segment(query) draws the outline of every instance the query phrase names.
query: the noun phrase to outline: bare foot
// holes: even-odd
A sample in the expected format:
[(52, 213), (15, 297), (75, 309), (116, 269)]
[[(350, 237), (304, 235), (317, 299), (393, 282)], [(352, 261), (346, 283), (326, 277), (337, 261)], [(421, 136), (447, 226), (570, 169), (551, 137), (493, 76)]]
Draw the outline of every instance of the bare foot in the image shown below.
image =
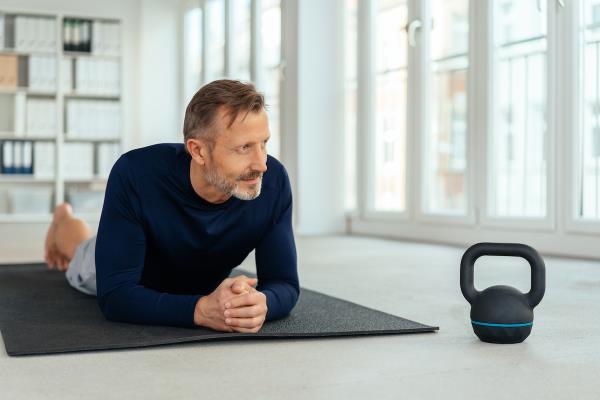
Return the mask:
[(57, 269), (60, 271), (66, 271), (70, 260), (58, 250), (55, 238), (55, 233), (58, 222), (65, 218), (72, 217), (72, 208), (70, 204), (66, 203), (63, 203), (55, 207), (53, 218), (53, 220), (47, 232), (45, 243), (45, 254), (44, 258), (49, 269)]

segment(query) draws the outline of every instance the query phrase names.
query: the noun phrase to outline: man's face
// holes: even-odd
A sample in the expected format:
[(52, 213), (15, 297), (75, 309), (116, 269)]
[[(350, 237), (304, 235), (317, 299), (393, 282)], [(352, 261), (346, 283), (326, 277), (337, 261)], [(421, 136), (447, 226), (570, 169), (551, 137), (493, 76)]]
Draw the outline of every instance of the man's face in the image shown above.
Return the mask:
[(267, 170), (266, 164), (267, 158), (266, 144), (270, 136), (266, 111), (244, 113), (240, 113), (230, 128), (227, 128), (227, 120), (225, 112), (222, 108), (218, 114), (214, 129), (218, 131), (214, 144), (213, 149), (208, 158), (205, 168), (205, 178), (207, 182), (223, 193), (233, 196), (242, 200), (253, 200), (259, 196), (261, 189), (263, 173)]

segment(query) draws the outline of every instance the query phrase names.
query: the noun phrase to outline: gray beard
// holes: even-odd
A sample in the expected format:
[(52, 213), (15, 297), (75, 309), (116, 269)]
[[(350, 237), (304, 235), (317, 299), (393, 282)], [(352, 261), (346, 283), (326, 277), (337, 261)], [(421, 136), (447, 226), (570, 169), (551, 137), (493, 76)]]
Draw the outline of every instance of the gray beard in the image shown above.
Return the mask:
[(253, 190), (241, 190), (239, 183), (230, 182), (225, 176), (221, 175), (216, 168), (211, 168), (206, 170), (205, 174), (205, 178), (208, 183), (215, 187), (220, 191), (226, 194), (237, 198), (241, 200), (253, 200), (260, 196), (262, 184), (262, 176), (259, 180), (258, 183), (254, 185), (255, 189)]

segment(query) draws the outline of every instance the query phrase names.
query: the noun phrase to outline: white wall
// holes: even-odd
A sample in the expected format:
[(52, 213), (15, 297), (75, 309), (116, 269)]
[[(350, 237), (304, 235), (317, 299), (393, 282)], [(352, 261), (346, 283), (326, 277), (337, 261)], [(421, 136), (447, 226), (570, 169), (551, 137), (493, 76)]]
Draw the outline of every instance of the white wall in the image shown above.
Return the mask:
[(139, 146), (162, 142), (183, 142), (183, 135), (181, 131), (183, 113), (180, 109), (180, 58), (179, 46), (181, 35), (180, 29), (181, 23), (179, 0), (141, 0), (140, 15), (139, 72), (139, 89), (137, 93), (137, 98), (139, 127)]
[(343, 63), (343, 0), (292, 0), (284, 3), (284, 56), (286, 63), (283, 105), (283, 121), (284, 133), (281, 157), (290, 174), (295, 196), (295, 225), (297, 234), (314, 234), (341, 233), (345, 230), (344, 209), (344, 123), (343, 92), (344, 88)]

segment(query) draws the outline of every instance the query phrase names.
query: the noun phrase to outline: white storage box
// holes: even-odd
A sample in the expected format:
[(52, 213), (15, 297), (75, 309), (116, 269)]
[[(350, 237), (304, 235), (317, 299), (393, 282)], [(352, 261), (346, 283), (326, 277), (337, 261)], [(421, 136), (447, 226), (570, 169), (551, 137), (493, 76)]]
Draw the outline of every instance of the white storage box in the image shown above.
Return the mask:
[(63, 146), (62, 160), (63, 174), (65, 179), (92, 179), (94, 172), (94, 149), (92, 143), (65, 143)]
[(104, 197), (104, 191), (92, 190), (69, 189), (67, 193), (67, 200), (72, 206), (75, 213), (100, 213), (102, 208)]
[(29, 188), (11, 188), (8, 192), (10, 212), (14, 214), (48, 214), (52, 212), (52, 196), (53, 192), (51, 188), (27, 187)]

